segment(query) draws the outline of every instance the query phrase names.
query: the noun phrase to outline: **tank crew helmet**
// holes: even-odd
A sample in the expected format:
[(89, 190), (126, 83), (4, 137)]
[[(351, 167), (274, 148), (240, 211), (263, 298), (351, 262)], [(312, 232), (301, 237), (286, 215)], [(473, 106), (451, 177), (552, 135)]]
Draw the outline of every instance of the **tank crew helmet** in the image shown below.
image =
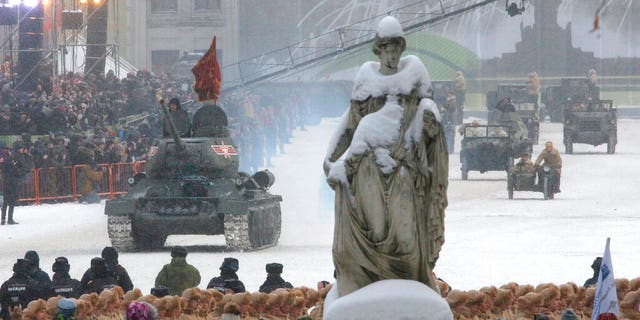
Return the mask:
[(266, 272), (272, 274), (281, 274), (283, 270), (283, 265), (279, 263), (268, 263), (270, 264), (266, 264)]
[(239, 269), (239, 262), (236, 258), (228, 257), (226, 258), (225, 258), (221, 266), (220, 267), (221, 272), (226, 273), (234, 273), (238, 271)]
[(177, 110), (181, 110), (181, 106), (180, 101), (178, 98), (174, 97), (169, 100), (169, 106), (174, 105), (176, 105), (177, 109)]
[(52, 266), (52, 271), (55, 273), (68, 273), (70, 269), (70, 266), (67, 258), (65, 257), (60, 257), (56, 258)]

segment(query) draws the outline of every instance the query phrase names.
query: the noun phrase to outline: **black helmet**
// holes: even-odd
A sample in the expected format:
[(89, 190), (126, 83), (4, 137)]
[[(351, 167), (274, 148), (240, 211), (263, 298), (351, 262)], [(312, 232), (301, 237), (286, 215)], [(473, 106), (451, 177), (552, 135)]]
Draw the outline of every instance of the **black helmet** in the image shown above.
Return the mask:
[(59, 257), (55, 259), (55, 261), (52, 266), (52, 271), (55, 273), (65, 273), (69, 272), (70, 268), (70, 266), (67, 258), (65, 257)]

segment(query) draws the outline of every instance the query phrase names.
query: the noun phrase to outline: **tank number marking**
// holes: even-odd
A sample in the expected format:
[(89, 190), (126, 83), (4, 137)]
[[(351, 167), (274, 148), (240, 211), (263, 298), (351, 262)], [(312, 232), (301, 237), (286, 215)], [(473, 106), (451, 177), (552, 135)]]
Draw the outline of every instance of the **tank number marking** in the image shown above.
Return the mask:
[(223, 155), (226, 159), (230, 156), (236, 155), (237, 157), (237, 153), (235, 149), (232, 145), (225, 145), (223, 140), (220, 145), (212, 145), (211, 147), (215, 153), (219, 155)]

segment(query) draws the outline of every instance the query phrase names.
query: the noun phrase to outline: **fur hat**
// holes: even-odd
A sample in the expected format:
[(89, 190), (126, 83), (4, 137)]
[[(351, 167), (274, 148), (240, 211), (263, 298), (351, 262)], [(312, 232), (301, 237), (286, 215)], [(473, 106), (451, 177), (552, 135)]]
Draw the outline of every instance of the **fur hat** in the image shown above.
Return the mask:
[(128, 306), (126, 312), (126, 320), (153, 320), (157, 319), (157, 309), (153, 305), (146, 302), (132, 301)]
[(267, 273), (280, 274), (282, 273), (283, 269), (283, 265), (279, 263), (267, 263), (265, 267)]
[(85, 301), (90, 305), (88, 306), (92, 309), (96, 307), (98, 303), (99, 297), (97, 293), (93, 292), (94, 293), (83, 294), (78, 298), (81, 300)]
[(220, 267), (220, 271), (227, 273), (234, 273), (238, 271), (239, 269), (239, 263), (238, 259), (231, 257), (226, 257)]
[(41, 311), (46, 310), (47, 306), (47, 304), (45, 300), (41, 299), (36, 299), (38, 300), (32, 300), (23, 311), (23, 319), (35, 319), (37, 318), (37, 314)]
[(539, 294), (534, 292), (530, 292), (520, 297), (517, 302), (518, 306), (518, 307), (523, 308), (529, 309), (531, 306), (535, 306), (539, 307), (543, 305), (544, 301), (543, 297)]
[(189, 288), (184, 290), (182, 294), (182, 297), (186, 299), (187, 301), (194, 300), (198, 300), (202, 298), (202, 294), (200, 289), (196, 287), (192, 287), (194, 288)]
[(241, 319), (240, 316), (241, 313), (240, 306), (233, 302), (229, 302), (224, 305), (223, 312), (221, 319), (224, 320), (232, 320)]
[(494, 305), (499, 306), (503, 306), (511, 303), (512, 295), (512, 291), (508, 289), (507, 289), (499, 288), (501, 289), (497, 289), (496, 296), (494, 299)]
[(171, 257), (174, 258), (184, 258), (187, 256), (188, 252), (186, 248), (181, 246), (176, 246), (172, 248), (171, 253)]
[(136, 300), (142, 296), (142, 293), (140, 289), (136, 288), (134, 288), (124, 294), (122, 301), (123, 304), (125, 309), (131, 302)]
[(465, 292), (460, 290), (455, 289), (450, 291), (446, 298), (447, 303), (449, 304), (451, 308), (453, 308), (458, 305), (466, 303), (468, 299), (468, 298)]
[(46, 302), (46, 304), (47, 314), (51, 316), (51, 318), (54, 318), (58, 311), (58, 302), (64, 298), (64, 297), (59, 295), (57, 296), (48, 298)]
[(144, 295), (138, 298), (136, 301), (141, 302), (146, 302), (152, 304), (158, 299), (156, 296), (150, 294), (148, 295)]
[(217, 290), (212, 288), (205, 290), (210, 293), (211, 297), (211, 299), (217, 302), (221, 301), (224, 295), (224, 294)]

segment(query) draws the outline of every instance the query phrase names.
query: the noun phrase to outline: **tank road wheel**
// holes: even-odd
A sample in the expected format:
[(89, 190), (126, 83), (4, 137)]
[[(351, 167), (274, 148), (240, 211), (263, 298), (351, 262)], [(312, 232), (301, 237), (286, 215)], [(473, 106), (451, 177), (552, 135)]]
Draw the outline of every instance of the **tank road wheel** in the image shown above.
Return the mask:
[(131, 220), (129, 216), (108, 216), (108, 233), (112, 246), (118, 250), (118, 251), (127, 252), (135, 251), (137, 249), (132, 229), (132, 225)]
[(225, 214), (224, 221), (225, 237), (228, 249), (236, 251), (249, 251), (269, 247), (276, 245), (280, 235), (281, 229), (281, 213), (279, 203), (275, 203), (275, 206), (271, 206), (251, 208), (247, 214)]
[(613, 154), (615, 153), (615, 149), (616, 145), (615, 140), (613, 136), (609, 136), (607, 146), (607, 153), (609, 154)]

